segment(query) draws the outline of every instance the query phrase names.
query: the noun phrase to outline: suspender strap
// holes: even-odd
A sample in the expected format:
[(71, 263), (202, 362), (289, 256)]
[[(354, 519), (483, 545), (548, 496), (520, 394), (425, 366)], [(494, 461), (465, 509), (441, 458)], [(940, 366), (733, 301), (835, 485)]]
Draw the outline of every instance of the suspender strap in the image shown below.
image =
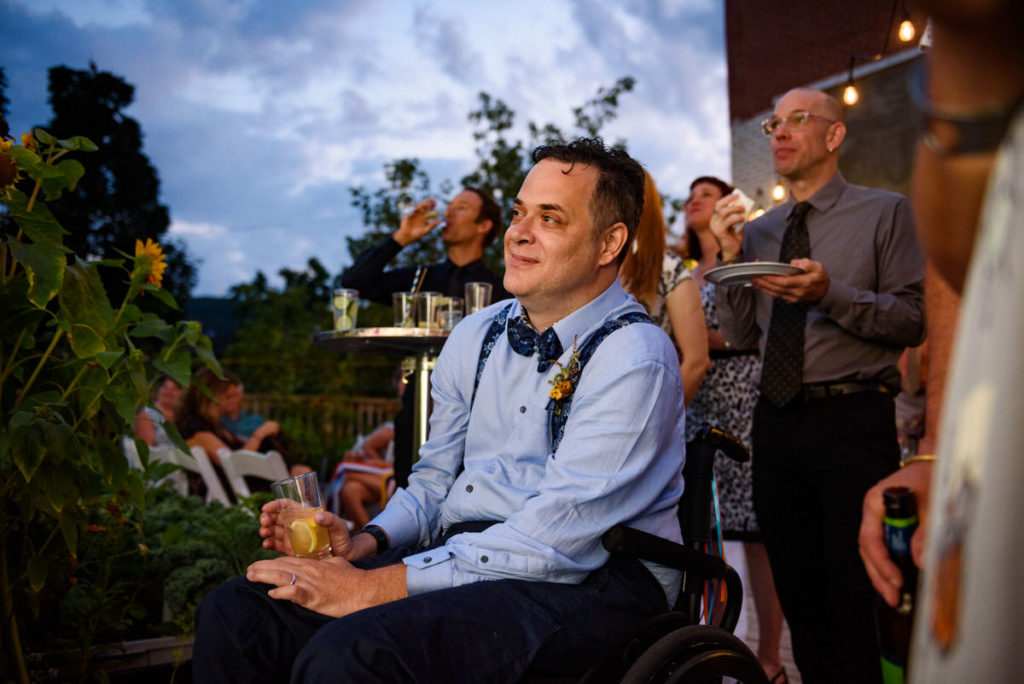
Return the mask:
[[(653, 324), (652, 320), (643, 312), (631, 312), (609, 321), (604, 324), (585, 342), (578, 352), (578, 366), (577, 377), (581, 376), (582, 372), (600, 344), (611, 334), (617, 330), (630, 324), (644, 322)], [(567, 396), (560, 399), (552, 399), (549, 404), (550, 410), (550, 427), (552, 446), (552, 453), (557, 452), (572, 405), (572, 392)]]
[[(617, 330), (630, 324), (642, 322), (653, 324), (652, 320), (643, 312), (631, 312), (606, 322), (585, 342), (578, 352), (578, 369), (576, 373), (577, 379), (600, 344), (611, 334)], [(485, 334), (481, 348), (471, 399), (471, 410), (485, 365), (500, 335), (505, 331), (507, 319), (512, 306), (512, 302), (499, 311)], [(558, 449), (572, 405), (572, 394), (559, 400), (552, 399), (549, 403), (550, 425), (553, 454)]]

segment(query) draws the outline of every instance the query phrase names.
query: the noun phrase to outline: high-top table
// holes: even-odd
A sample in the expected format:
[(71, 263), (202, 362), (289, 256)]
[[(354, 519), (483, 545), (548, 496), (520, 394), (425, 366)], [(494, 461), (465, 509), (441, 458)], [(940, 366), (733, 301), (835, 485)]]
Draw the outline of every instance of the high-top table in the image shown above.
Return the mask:
[(414, 419), (412, 444), (414, 461), (418, 459), (420, 446), (426, 441), (428, 423), (429, 376), (434, 367), (437, 355), (451, 331), (435, 328), (389, 327), (375, 327), (338, 331), (325, 331), (315, 335), (314, 342), (318, 347), (348, 354), (369, 353), (388, 353), (404, 357), (403, 367), (411, 367), (416, 380), (416, 393), (414, 397)]

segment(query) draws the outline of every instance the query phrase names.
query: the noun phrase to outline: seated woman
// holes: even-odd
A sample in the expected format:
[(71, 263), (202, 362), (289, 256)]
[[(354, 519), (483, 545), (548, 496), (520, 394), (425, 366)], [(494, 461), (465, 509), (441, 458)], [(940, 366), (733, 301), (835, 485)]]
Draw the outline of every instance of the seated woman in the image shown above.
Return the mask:
[(135, 437), (144, 441), (151, 447), (171, 444), (163, 425), (167, 421), (173, 421), (175, 417), (175, 412), (182, 393), (182, 389), (179, 383), (169, 376), (165, 375), (159, 379), (154, 393), (151, 398), (152, 406), (143, 406), (136, 415), (133, 425), (133, 432)]
[(393, 452), (394, 428), (391, 422), (383, 424), (345, 455), (344, 460), (336, 467), (332, 481), (331, 491), (337, 495), (336, 508), (340, 509), (342, 516), (353, 524), (353, 529), (361, 529), (371, 520), (366, 505), (382, 499), (382, 489), (386, 488), (389, 479), (393, 479)]
[[(259, 451), (263, 440), (278, 433), (280, 428), (275, 421), (267, 421), (260, 425), (246, 441), (237, 437), (221, 424), (222, 407), (221, 402), (227, 391), (238, 380), (232, 377), (218, 378), (215, 373), (207, 368), (203, 368), (194, 376), (208, 388), (213, 397), (208, 396), (195, 383), (189, 388), (174, 420), (188, 446), (200, 446), (206, 451), (227, 491), (232, 491), (223, 471), (217, 451), (222, 448)], [(256, 478), (245, 478), (252, 491), (269, 491), (269, 482)]]

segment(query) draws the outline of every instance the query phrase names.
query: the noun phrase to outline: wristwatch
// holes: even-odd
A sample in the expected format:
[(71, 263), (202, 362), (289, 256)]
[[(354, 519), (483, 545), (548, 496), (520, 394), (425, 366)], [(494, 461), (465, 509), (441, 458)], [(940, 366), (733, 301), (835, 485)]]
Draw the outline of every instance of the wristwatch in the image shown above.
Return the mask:
[(377, 548), (376, 554), (380, 554), (389, 549), (390, 545), (389, 539), (385, 531), (377, 525), (368, 525), (358, 531), (354, 534), (369, 534), (376, 540)]
[(927, 97), (926, 88), (927, 70), (924, 62), (911, 71), (908, 84), (908, 93), (912, 102), (923, 115), (921, 142), (933, 152), (939, 155), (965, 155), (991, 153), (997, 148), (1008, 130), (1018, 110), (1024, 102), (1024, 93), (1019, 94), (1010, 102), (975, 112), (953, 113), (936, 108)]

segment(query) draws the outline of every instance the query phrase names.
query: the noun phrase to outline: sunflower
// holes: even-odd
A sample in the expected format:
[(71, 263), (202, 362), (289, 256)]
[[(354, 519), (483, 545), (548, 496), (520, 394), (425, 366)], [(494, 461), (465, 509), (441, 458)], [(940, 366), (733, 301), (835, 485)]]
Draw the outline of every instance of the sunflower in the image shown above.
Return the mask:
[(136, 269), (139, 269), (139, 257), (145, 257), (149, 262), (149, 267), (145, 282), (160, 287), (162, 282), (164, 270), (167, 266), (165, 259), (165, 255), (158, 243), (147, 237), (145, 244), (140, 240), (136, 240), (135, 250), (136, 262)]

